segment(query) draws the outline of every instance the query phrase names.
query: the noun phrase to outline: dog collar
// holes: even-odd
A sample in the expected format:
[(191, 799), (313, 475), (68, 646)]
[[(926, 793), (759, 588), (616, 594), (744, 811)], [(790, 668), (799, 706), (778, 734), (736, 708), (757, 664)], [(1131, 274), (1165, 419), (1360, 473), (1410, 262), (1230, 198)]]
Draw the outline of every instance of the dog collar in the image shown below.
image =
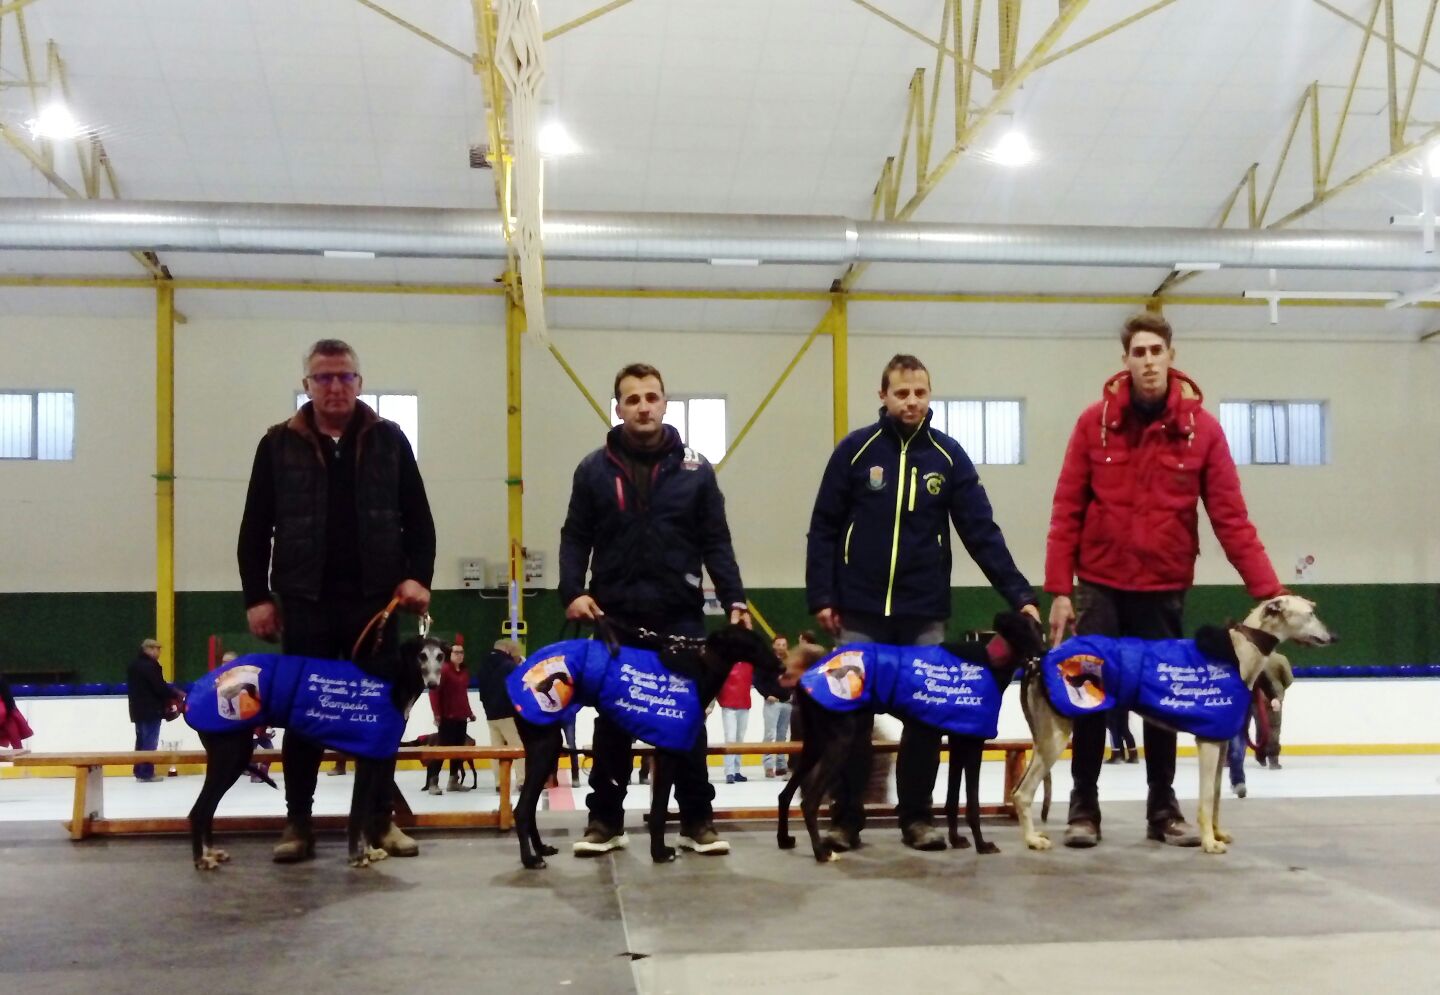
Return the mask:
[(1263, 630), (1242, 624), (1238, 624), (1236, 628), (1257, 648), (1264, 657), (1272, 654), (1280, 642), (1279, 638)]

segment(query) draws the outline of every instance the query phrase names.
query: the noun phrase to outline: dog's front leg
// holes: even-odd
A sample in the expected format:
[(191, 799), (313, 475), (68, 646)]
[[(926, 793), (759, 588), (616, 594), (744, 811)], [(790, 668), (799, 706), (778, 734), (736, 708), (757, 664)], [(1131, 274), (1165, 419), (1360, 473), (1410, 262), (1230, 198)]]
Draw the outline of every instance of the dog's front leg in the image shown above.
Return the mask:
[(544, 857), (557, 854), (556, 848), (543, 844), (539, 833), (536, 815), (540, 794), (556, 770), (561, 746), (561, 729), (559, 725), (548, 727), (533, 727), (528, 725), (521, 728), (521, 738), (526, 751), (525, 778), (515, 810), (516, 830), (521, 852), (522, 863), (526, 868), (541, 869), (547, 866)]
[(677, 850), (665, 844), (665, 832), (669, 801), (679, 756), (658, 749), (653, 753), (651, 785), (652, 796), (649, 817), (650, 849), (652, 860), (657, 863), (667, 863), (675, 860)]
[(374, 841), (383, 828), (375, 825), (376, 817), (375, 809), (381, 776), (389, 776), (389, 766), (357, 756), (355, 766), (355, 780), (352, 790), (351, 808), (347, 826), (348, 862), (351, 867), (364, 868), (388, 857), (388, 852), (374, 845)]
[(1212, 825), (1215, 837), (1220, 843), (1227, 844), (1233, 842), (1233, 836), (1222, 829), (1219, 814), (1222, 796), (1222, 786), (1227, 768), (1229, 741), (1219, 743), (1219, 754), (1216, 765), (1216, 774), (1213, 792)]
[(959, 833), (959, 819), (958, 815), (960, 784), (965, 768), (961, 758), (963, 751), (960, 737), (952, 733), (947, 736), (947, 789), (945, 809), (948, 829), (949, 844), (952, 849), (962, 849), (970, 847), (969, 841)]
[(984, 839), (980, 826), (979, 793), (980, 770), (983, 757), (984, 742), (977, 738), (964, 741), (962, 752), (966, 777), (966, 819), (975, 843), (977, 854), (988, 855), (1001, 852), (997, 845)]
[(1219, 783), (1219, 766), (1223, 756), (1220, 742), (1212, 740), (1196, 739), (1200, 774), (1200, 785), (1198, 817), (1202, 849), (1207, 853), (1217, 854), (1226, 852), (1227, 848), (1225, 840), (1220, 839), (1217, 830)]

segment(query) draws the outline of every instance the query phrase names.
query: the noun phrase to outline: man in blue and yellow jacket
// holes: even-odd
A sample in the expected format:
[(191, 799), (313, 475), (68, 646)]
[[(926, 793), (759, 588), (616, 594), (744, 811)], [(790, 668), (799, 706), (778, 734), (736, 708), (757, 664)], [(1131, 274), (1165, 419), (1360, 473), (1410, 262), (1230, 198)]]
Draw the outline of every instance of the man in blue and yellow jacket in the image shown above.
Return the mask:
[[(951, 607), (951, 521), (966, 550), (1008, 605), (1040, 619), (1033, 590), (1015, 565), (973, 464), (957, 441), (930, 427), (930, 386), (928, 370), (915, 356), (900, 354), (890, 360), (882, 375), (880, 395), (883, 405), (878, 421), (843, 438), (829, 461), (815, 503), (808, 535), (806, 588), (808, 607), (822, 626), (843, 643), (868, 642), (902, 645), (934, 645), (942, 642)], [(897, 767), (897, 814), (906, 845), (923, 850), (945, 849), (945, 840), (932, 825), (931, 795), (938, 767), (939, 735), (932, 727), (909, 721), (905, 726)], [(831, 842), (843, 848), (855, 845), (864, 820), (861, 794), (869, 766), (869, 756), (859, 756), (852, 765), (834, 799)]]

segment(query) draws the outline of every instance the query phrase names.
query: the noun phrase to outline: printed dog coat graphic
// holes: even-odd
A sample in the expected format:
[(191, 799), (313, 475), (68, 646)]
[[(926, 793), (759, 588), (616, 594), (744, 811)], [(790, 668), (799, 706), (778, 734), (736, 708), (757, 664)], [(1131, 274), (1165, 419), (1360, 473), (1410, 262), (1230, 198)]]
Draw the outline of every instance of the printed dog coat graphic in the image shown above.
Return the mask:
[(595, 707), (634, 738), (665, 750), (689, 750), (694, 744), (705, 719), (694, 681), (668, 671), (654, 651), (622, 646), (613, 658), (606, 644), (600, 640), (578, 639), (552, 644), (536, 652), (507, 676), (507, 688), (518, 715), (536, 725), (550, 725), (569, 720), (585, 705)]
[(811, 667), (800, 677), (800, 686), (819, 706), (834, 712), (849, 712), (868, 706), (959, 735), (993, 738), (998, 732), (998, 718), (1003, 691), (989, 667), (958, 658), (942, 646), (911, 647), (882, 644), (852, 644), (840, 648)]
[(227, 671), (216, 681), (217, 709), (220, 716), (233, 721), (248, 721), (254, 719), (261, 711), (260, 688), (260, 668), (246, 665), (235, 667)]
[(1233, 663), (1206, 659), (1191, 640), (1157, 640), (1083, 636), (1072, 638), (1048, 653), (1041, 666), (1048, 698), (1059, 713), (1072, 718), (1117, 707), (1133, 709), (1145, 717), (1173, 729), (1207, 739), (1220, 740), (1232, 738), (1245, 722), (1250, 694)]

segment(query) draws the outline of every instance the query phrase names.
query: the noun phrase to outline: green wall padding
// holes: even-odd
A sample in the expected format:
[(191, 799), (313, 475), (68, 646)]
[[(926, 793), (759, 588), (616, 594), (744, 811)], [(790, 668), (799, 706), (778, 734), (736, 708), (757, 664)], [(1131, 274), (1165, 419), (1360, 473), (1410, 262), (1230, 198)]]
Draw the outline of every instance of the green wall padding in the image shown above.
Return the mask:
[[(76, 681), (120, 682), (142, 639), (154, 634), (154, 596), (143, 592), (0, 594), (0, 671), (72, 670)], [(1320, 650), (1289, 646), (1286, 651), (1294, 662), (1344, 665), (1440, 663), (1440, 584), (1352, 585), (1311, 585), (1296, 591), (1317, 601), (1322, 617), (1344, 637), (1341, 646)], [(192, 679), (206, 669), (208, 636), (219, 635), (225, 648), (245, 652), (263, 648), (246, 631), (240, 592), (192, 591), (177, 594), (177, 671), (181, 680)], [(487, 645), (498, 637), (507, 609), (504, 599), (482, 599), (474, 590), (435, 591), (432, 608), (437, 634), (448, 639), (460, 631), (472, 645)], [(1193, 588), (1187, 603), (1186, 628), (1242, 617), (1253, 604), (1238, 585)], [(795, 587), (751, 590), (751, 598), (773, 627), (791, 636), (815, 623), (805, 610), (803, 590)], [(984, 626), (1003, 604), (989, 588), (957, 588), (952, 591), (951, 633)], [(531, 648), (560, 637), (564, 611), (554, 590), (542, 590), (525, 599)]]

